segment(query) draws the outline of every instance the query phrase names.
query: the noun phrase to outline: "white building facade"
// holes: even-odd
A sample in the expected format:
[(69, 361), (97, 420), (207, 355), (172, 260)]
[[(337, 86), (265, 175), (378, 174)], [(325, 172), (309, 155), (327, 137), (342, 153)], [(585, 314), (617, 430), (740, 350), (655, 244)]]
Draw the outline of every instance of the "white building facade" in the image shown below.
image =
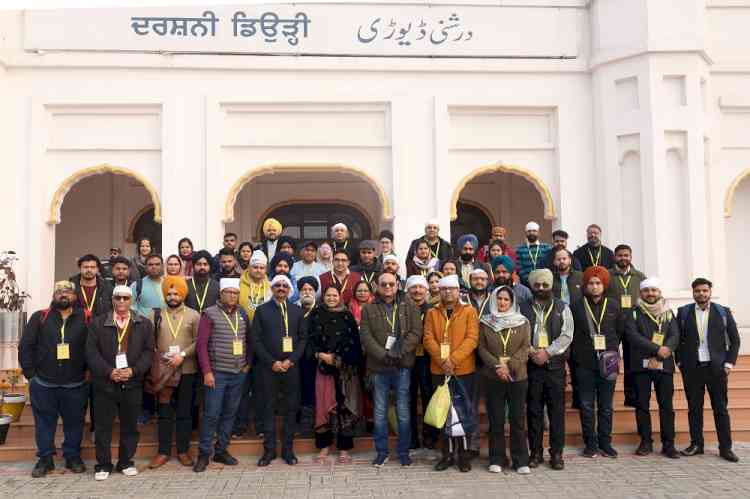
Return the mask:
[(526, 221), (540, 221), (545, 241), (556, 227), (570, 232), (572, 246), (585, 242), (585, 227), (594, 221), (604, 228), (604, 244), (631, 243), (637, 268), (662, 278), (666, 295), (675, 305), (690, 300), (690, 281), (699, 274), (713, 279), (717, 300), (732, 306), (742, 329), (750, 331), (750, 294), (742, 290), (748, 276), (743, 239), (750, 223), (750, 0), (456, 0), (419, 5), (385, 1), (379, 4), (290, 4), (57, 11), (0, 11), (0, 136), (4, 218), (0, 246), (19, 253), (18, 280), (32, 294), (31, 309), (46, 305), (54, 280), (75, 273), (75, 257), (88, 252), (103, 254), (116, 245), (132, 256), (139, 224), (159, 222), (163, 254), (174, 253), (179, 239), (188, 235), (198, 248), (219, 249), (224, 231), (238, 232), (241, 240), (258, 240), (262, 218), (287, 204), (342, 205), (363, 214), (363, 235), (377, 236), (380, 229), (392, 229), (400, 255), (430, 217), (439, 218), (444, 238), (461, 210), (477, 209), (490, 223), (507, 226), (512, 243), (520, 242)]

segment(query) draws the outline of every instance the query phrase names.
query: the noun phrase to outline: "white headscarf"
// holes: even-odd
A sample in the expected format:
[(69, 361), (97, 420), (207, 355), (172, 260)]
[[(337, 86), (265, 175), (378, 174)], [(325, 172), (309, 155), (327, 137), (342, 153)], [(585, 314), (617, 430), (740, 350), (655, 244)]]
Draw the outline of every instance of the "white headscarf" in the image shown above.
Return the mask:
[[(529, 321), (520, 312), (516, 297), (513, 289), (508, 286), (501, 286), (492, 291), (489, 301), (489, 314), (482, 315), (480, 322), (486, 325), (497, 332), (503, 329), (518, 327)], [(507, 289), (513, 297), (511, 308), (505, 312), (499, 312), (497, 305), (497, 293), (503, 289)]]

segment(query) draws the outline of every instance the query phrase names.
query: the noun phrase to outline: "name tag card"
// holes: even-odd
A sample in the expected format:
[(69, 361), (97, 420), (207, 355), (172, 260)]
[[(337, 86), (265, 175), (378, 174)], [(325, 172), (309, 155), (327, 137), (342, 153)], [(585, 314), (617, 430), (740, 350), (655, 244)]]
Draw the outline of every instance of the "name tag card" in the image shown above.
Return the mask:
[(548, 348), (549, 346), (549, 341), (548, 336), (546, 332), (543, 332), (539, 334), (538, 339), (538, 348)]
[(233, 343), (233, 355), (238, 356), (244, 355), (243, 354), (244, 350), (244, 346), (242, 341), (240, 340), (234, 340)]
[(660, 346), (663, 346), (664, 340), (664, 334), (658, 333), (654, 333), (652, 337), (652, 342)]
[(288, 336), (284, 336), (282, 340), (282, 351), (285, 353), (289, 353), (293, 352), (293, 339)]
[(127, 357), (125, 353), (120, 353), (116, 355), (115, 362), (115, 367), (118, 369), (123, 369), (128, 368), (128, 364)]
[(606, 349), (606, 343), (605, 336), (603, 335), (595, 335), (594, 338), (594, 347), (596, 351), (602, 351)]
[(390, 350), (396, 342), (396, 337), (391, 335), (390, 334), (387, 338), (386, 342), (385, 347), (386, 350)]
[(631, 308), (632, 306), (632, 299), (630, 295), (621, 295), (621, 308)]
[(176, 355), (180, 353), (180, 349), (179, 346), (171, 345), (173, 346), (169, 346), (169, 348), (168, 353), (171, 355)]
[(441, 344), (441, 349), (440, 353), (441, 355), (441, 359), (448, 359), (450, 356), (450, 345), (448, 344)]
[(57, 345), (57, 360), (66, 360), (70, 359), (70, 357), (69, 344), (65, 343), (61, 343)]

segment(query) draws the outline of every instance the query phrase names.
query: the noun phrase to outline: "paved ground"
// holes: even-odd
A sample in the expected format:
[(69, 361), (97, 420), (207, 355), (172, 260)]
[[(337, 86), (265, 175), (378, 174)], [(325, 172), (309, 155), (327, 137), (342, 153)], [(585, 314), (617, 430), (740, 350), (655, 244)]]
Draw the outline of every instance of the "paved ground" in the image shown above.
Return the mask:
[[(490, 497), (556, 498), (571, 497), (578, 499), (591, 498), (750, 498), (750, 444), (739, 444), (734, 448), (742, 461), (735, 465), (719, 459), (713, 448), (704, 456), (673, 461), (656, 455), (645, 458), (631, 456), (632, 449), (620, 449), (621, 457), (616, 460), (597, 458), (593, 460), (578, 457), (575, 448), (566, 452), (566, 470), (561, 472), (538, 467), (529, 477), (507, 472), (496, 476), (485, 471), (486, 459), (480, 459), (469, 474), (452, 470), (440, 473), (432, 471), (433, 456), (423, 453), (415, 455), (415, 465), (404, 469), (393, 461), (379, 471), (369, 465), (372, 454), (357, 454), (352, 465), (313, 465), (311, 456), (301, 456), (301, 464), (291, 468), (279, 460), (266, 469), (258, 469), (249, 457), (243, 457), (238, 467), (228, 467), (212, 464), (208, 471), (199, 475), (173, 462), (156, 471), (145, 471), (133, 479), (114, 474), (107, 482), (95, 482), (91, 471), (81, 476), (58, 470), (44, 479), (32, 479), (29, 474), (34, 463), (0, 463), (0, 497), (16, 499), (24, 497), (71, 498), (137, 497), (142, 498), (232, 497), (253, 498), (364, 498), (387, 497), (472, 499)], [(146, 463), (141, 461), (138, 468), (144, 468)]]

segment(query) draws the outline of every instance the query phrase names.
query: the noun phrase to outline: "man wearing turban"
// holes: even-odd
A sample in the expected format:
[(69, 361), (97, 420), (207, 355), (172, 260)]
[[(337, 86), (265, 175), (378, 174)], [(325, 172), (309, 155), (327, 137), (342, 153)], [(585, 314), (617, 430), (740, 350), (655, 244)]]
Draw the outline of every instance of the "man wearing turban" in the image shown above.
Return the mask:
[(267, 218), (262, 226), (263, 239), (260, 245), (258, 245), (255, 249), (263, 252), (267, 256), (268, 260), (272, 259), (276, 254), (279, 236), (282, 234), (282, 225), (276, 218)]
[(540, 242), (539, 238), (540, 228), (539, 224), (531, 220), (525, 227), (526, 241), (516, 248), (517, 260), (519, 265), (518, 274), (523, 284), (527, 285), (528, 274), (535, 269), (544, 267), (544, 263), (551, 248), (549, 244)]

